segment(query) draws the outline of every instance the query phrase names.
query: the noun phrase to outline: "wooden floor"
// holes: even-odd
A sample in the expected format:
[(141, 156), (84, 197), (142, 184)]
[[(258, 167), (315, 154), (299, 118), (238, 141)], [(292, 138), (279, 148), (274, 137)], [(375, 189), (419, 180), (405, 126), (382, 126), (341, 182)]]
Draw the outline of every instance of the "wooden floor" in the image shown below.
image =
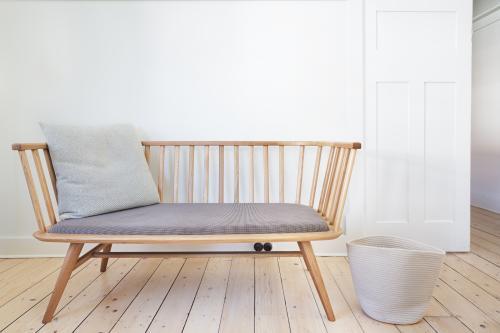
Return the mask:
[(99, 273), (99, 262), (94, 260), (75, 271), (63, 296), (55, 319), (46, 326), (40, 323), (61, 263), (62, 258), (0, 259), (0, 330), (7, 332), (163, 332), (266, 332), (451, 332), (500, 332), (500, 216), (484, 210), (472, 208), (472, 253), (448, 254), (438, 282), (435, 288), (431, 305), (424, 320), (414, 325), (396, 326), (375, 322), (363, 313), (356, 299), (346, 258), (342, 257), (319, 258), (320, 264), (337, 319), (334, 323), (327, 321), (311, 280), (301, 260), (297, 258), (231, 258), (148, 259), (144, 260), (130, 259), (111, 260), (107, 273)]

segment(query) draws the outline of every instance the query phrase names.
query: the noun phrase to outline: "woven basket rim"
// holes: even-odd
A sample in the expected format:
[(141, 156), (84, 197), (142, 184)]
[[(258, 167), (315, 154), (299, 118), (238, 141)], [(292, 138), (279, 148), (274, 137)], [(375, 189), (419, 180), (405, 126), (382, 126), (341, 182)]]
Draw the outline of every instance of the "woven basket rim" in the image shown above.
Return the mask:
[[(414, 253), (427, 253), (440, 255), (444, 255), (447, 253), (441, 249), (422, 242), (417, 241), (412, 239), (395, 236), (381, 235), (371, 235), (346, 242), (348, 247), (358, 247), (378, 249), (382, 250), (395, 251), (409, 252)], [(378, 246), (374, 245), (369, 245), (361, 243), (361, 241), (370, 240), (368, 239), (375, 238), (382, 239), (403, 241), (416, 246), (421, 247), (420, 249), (413, 249), (401, 247)]]

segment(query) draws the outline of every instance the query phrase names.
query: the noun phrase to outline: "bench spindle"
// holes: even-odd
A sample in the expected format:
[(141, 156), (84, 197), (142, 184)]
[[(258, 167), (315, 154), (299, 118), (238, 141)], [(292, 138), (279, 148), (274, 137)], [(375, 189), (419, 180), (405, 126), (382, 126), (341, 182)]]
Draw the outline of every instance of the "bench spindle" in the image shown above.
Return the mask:
[(340, 191), (338, 203), (335, 210), (335, 214), (333, 218), (333, 231), (339, 231), (340, 227), (340, 223), (343, 215), (343, 212), (347, 195), (347, 191), (350, 180), (352, 173), (355, 160), (356, 150), (352, 149), (348, 152), (349, 155), (346, 166)]
[(326, 192), (328, 182), (332, 166), (333, 158), (335, 150), (335, 148), (330, 146), (330, 150), (328, 158), (322, 186), (321, 193), (320, 197), (317, 211), (322, 214), (323, 214), (323, 210)]
[(331, 165), (329, 171), (327, 182), (327, 183), (323, 185), (326, 186), (326, 190), (325, 195), (323, 202), (323, 207), (322, 205), (321, 211), (323, 216), (327, 216), (327, 211), (328, 205), (331, 199), (332, 193), (333, 183), (335, 179), (336, 175), (338, 171), (338, 164), (340, 152), (340, 149), (336, 148), (335, 148)]
[(56, 183), (56, 177), (55, 172), (51, 158), (48, 148), (44, 148), (43, 151), (44, 151), (44, 155), (47, 167), (51, 181), (54, 194), (54, 196), (57, 203), (58, 200), (58, 195)]
[(53, 208), (52, 202), (47, 184), (46, 178), (44, 172), (42, 165), (41, 160), (38, 149), (31, 150), (37, 173), (38, 179), (40, 183), (41, 188), (50, 224), (52, 225), (56, 224), (56, 219)]
[(315, 197), (317, 188), (317, 184), (319, 173), (320, 164), (321, 162), (322, 146), (318, 146), (316, 155), (314, 171), (312, 181), (311, 190), (310, 195), (309, 206), (312, 207), (314, 206)]
[(179, 185), (179, 173), (180, 153), (180, 146), (175, 146), (174, 151), (174, 187), (173, 191), (174, 197), (174, 203), (178, 203)]
[(25, 151), (20, 149), (19, 153), (23, 170), (27, 184), (35, 215), (36, 220), (38, 227), (41, 232), (46, 232), (46, 228), (44, 222), (38, 197), (34, 184), (33, 178), (31, 172), (29, 162)]
[(194, 145), (190, 145), (189, 148), (189, 164), (188, 191), (188, 201), (189, 203), (193, 203), (193, 199), (194, 181), (194, 155), (195, 149)]
[(145, 158), (147, 162), (148, 166), (150, 166), (151, 158), (151, 146), (145, 146), (144, 151)]
[(269, 203), (269, 146), (264, 144), (263, 149), (263, 153), (264, 173), (264, 201), (265, 203)]
[(224, 203), (224, 145), (219, 145), (219, 203)]
[(342, 179), (343, 173), (343, 169), (345, 165), (346, 157), (346, 152), (341, 148), (338, 153), (338, 157), (331, 182), (330, 196), (329, 197), (326, 204), (326, 210), (325, 215), (330, 224), (333, 218), (332, 215), (337, 202), (338, 196), (338, 189)]
[(165, 146), (161, 146), (160, 148), (159, 157), (159, 163), (158, 180), (158, 184), (157, 184), (159, 195), (160, 202), (164, 202), (164, 192), (163, 188), (164, 184), (164, 168), (165, 150)]
[(297, 177), (296, 199), (296, 204), (300, 204), (301, 200), (302, 184), (303, 178), (303, 174), (304, 156), (305, 146), (301, 145), (300, 147), (299, 156), (298, 168)]
[(254, 196), (255, 192), (254, 183), (254, 146), (252, 145), (248, 148), (250, 148), (250, 157), (249, 175), (249, 179), (250, 201), (252, 203), (254, 203)]
[(205, 172), (205, 178), (204, 197), (204, 202), (207, 203), (208, 203), (209, 193), (209, 176), (210, 178), (209, 169), (209, 162), (210, 150), (210, 146), (206, 145), (205, 148), (204, 152), (205, 152), (204, 164)]
[(284, 203), (284, 146), (280, 144), (279, 149), (279, 193), (280, 203)]
[(333, 173), (333, 177), (331, 181), (331, 186), (329, 200), (327, 201), (326, 212), (325, 214), (329, 222), (332, 223), (334, 208), (336, 206), (338, 199), (338, 189), (341, 183), (347, 159), (346, 160), (347, 155), (347, 151), (341, 148), (340, 147), (338, 154), (339, 157), (336, 164), (335, 172)]
[(234, 146), (234, 203), (239, 203), (239, 146)]

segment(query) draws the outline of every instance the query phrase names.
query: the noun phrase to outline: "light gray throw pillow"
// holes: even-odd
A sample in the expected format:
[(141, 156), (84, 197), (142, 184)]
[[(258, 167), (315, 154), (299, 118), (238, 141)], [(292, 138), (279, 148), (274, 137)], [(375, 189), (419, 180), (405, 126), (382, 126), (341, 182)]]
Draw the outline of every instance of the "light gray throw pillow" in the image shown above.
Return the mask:
[(57, 180), (59, 214), (61, 219), (78, 218), (158, 203), (159, 199), (155, 184), (144, 156), (143, 150), (134, 128), (129, 125), (115, 125), (103, 127), (87, 127), (40, 124), (47, 140)]

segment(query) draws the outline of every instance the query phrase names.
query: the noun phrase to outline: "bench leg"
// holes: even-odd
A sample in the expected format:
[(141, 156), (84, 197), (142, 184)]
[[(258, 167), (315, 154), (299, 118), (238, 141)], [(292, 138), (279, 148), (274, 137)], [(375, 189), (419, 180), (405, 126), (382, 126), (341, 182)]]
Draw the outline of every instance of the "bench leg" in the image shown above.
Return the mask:
[(71, 243), (68, 248), (67, 253), (62, 266), (52, 294), (44, 316), (42, 322), (45, 324), (51, 321), (56, 310), (65, 288), (71, 276), (73, 270), (78, 260), (79, 256), (84, 244), (82, 243)]
[[(101, 272), (105, 272), (107, 268), (108, 260), (110, 258), (102, 258), (101, 261), (101, 265), (100, 270)], [(111, 251), (112, 244), (107, 244), (103, 249), (102, 253), (107, 253)]]
[(312, 278), (325, 311), (328, 321), (335, 321), (335, 317), (330, 301), (329, 297), (326, 290), (322, 276), (313, 251), (311, 243), (308, 241), (306, 242), (298, 242), (299, 247), (306, 264), (308, 270)]
[(304, 251), (303, 242), (298, 242), (298, 245), (301, 253), (302, 253), (306, 266), (307, 269), (310, 273), (311, 269), (309, 263), (309, 262), (306, 258), (304, 254)]

